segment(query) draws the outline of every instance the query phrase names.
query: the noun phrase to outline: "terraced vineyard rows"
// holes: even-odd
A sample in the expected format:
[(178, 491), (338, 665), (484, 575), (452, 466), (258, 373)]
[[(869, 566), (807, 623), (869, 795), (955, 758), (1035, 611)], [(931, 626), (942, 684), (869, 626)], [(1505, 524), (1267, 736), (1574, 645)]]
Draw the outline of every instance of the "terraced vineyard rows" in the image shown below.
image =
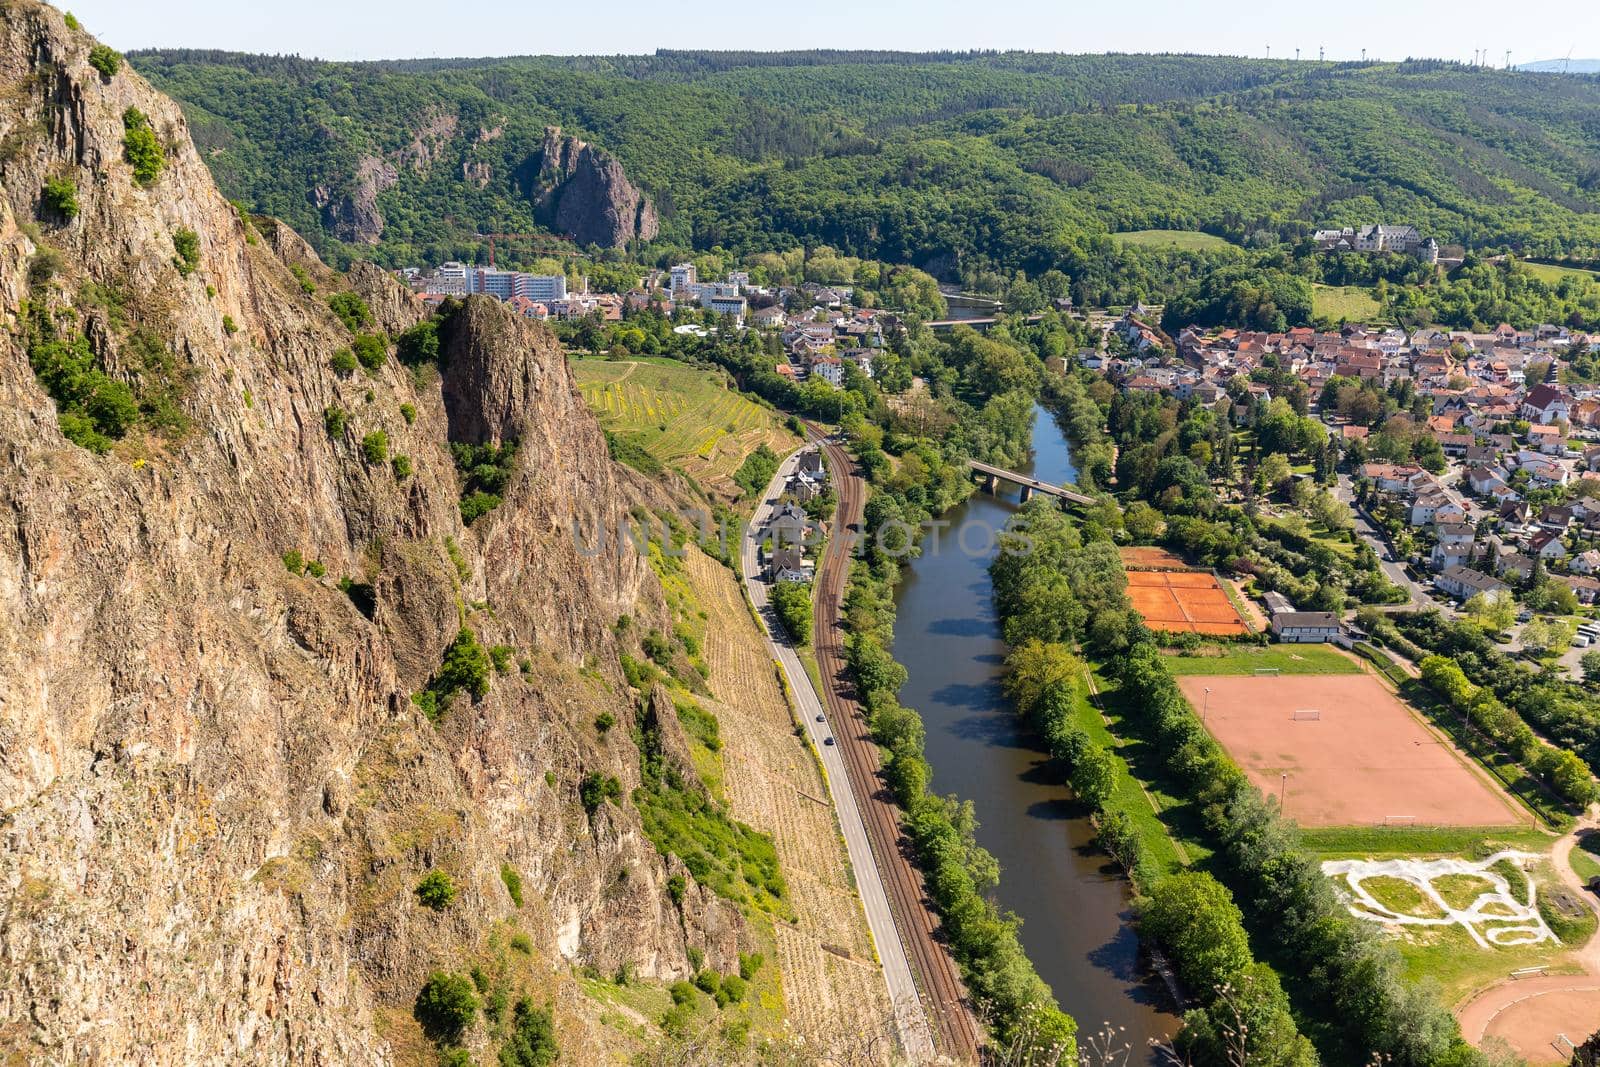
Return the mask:
[(572, 369), (586, 403), (607, 430), (632, 436), (650, 455), (668, 467), (679, 467), (691, 476), (731, 486), (731, 475), (748, 454), (764, 442), (781, 451), (792, 439), (778, 415), (728, 388), (714, 372), (666, 362), (617, 362), (574, 359)]

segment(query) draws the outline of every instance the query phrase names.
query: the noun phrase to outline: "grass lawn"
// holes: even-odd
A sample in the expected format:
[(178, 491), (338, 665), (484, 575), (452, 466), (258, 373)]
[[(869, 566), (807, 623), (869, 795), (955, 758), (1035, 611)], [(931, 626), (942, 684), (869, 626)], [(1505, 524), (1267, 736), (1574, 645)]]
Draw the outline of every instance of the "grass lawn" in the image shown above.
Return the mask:
[(1570, 853), (1570, 862), (1576, 874), (1581, 878), (1586, 880), (1600, 875), (1600, 831), (1592, 831), (1580, 837), (1577, 844)]
[(1126, 244), (1156, 248), (1175, 248), (1187, 251), (1202, 251), (1233, 248), (1233, 244), (1226, 239), (1202, 232), (1177, 230), (1153, 229), (1117, 233), (1112, 235), (1115, 240)]
[(1302, 645), (1205, 645), (1193, 655), (1177, 654), (1167, 656), (1167, 666), (1174, 675), (1245, 675), (1259, 669), (1278, 669), (1284, 674), (1352, 674), (1362, 672), (1357, 661), (1330, 646), (1322, 644)]
[(1600, 273), (1580, 268), (1524, 261), (1522, 265), (1541, 280), (1550, 283), (1556, 283), (1566, 277), (1571, 277), (1593, 281), (1600, 281)]
[[(1186, 866), (1185, 856), (1189, 855), (1170, 835), (1154, 805), (1165, 803), (1147, 794), (1122, 753), (1124, 742), (1111, 733), (1098, 709), (1093, 706), (1087, 693), (1081, 693), (1073, 720), (1097, 743), (1111, 751), (1116, 757), (1117, 769), (1114, 795), (1120, 808), (1130, 814), (1137, 828), (1148, 862), (1163, 875), (1181, 870)], [(1105, 682), (1096, 676), (1095, 685), (1102, 688)]]
[(1551, 835), (1531, 830), (1510, 831), (1503, 827), (1485, 829), (1464, 827), (1417, 828), (1396, 826), (1372, 827), (1336, 827), (1301, 829), (1302, 843), (1306, 850), (1321, 859), (1456, 856), (1486, 857), (1507, 848), (1536, 852), (1548, 850), (1554, 841)]
[[(1180, 869), (1185, 856), (1189, 866), (1203, 866), (1212, 853), (1197, 804), (1185, 795), (1182, 784), (1167, 776), (1162, 755), (1141, 732), (1137, 720), (1127, 716), (1118, 692), (1117, 684), (1096, 667), (1090, 667), (1105, 715), (1080, 716), (1080, 722), (1093, 739), (1108, 747), (1118, 757), (1127, 776), (1119, 774), (1118, 793), (1130, 786), (1149, 794), (1160, 811), (1151, 813), (1149, 803), (1141, 795), (1139, 805), (1129, 801), (1126, 808), (1134, 815), (1150, 855), (1159, 862), (1176, 865), (1168, 869)], [(1157, 826), (1146, 820), (1146, 811)]]
[(1313, 315), (1319, 317), (1325, 317), (1334, 321), (1369, 322), (1377, 317), (1381, 307), (1367, 288), (1359, 286), (1332, 286), (1313, 284)]
[(678, 467), (698, 482), (710, 481), (731, 492), (731, 477), (745, 458), (764, 442), (782, 455), (800, 443), (786, 428), (782, 415), (749, 399), (727, 385), (718, 373), (668, 360), (635, 359), (624, 361), (571, 358), (570, 365), (585, 402), (605, 429), (626, 437), (665, 466)]

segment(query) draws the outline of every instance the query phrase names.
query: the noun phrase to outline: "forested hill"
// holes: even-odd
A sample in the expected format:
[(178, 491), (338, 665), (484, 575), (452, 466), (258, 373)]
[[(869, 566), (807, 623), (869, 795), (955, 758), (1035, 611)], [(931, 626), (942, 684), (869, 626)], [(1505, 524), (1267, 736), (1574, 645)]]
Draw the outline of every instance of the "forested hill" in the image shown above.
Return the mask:
[(285, 218), (336, 258), (349, 254), (332, 237), (342, 207), (376, 207), (381, 234), (359, 254), (399, 263), (470, 254), (473, 232), (531, 230), (534, 220), (523, 183), (547, 125), (557, 125), (615, 155), (661, 209), (661, 242), (748, 251), (824, 243), (845, 253), (927, 266), (946, 277), (977, 267), (1037, 271), (1081, 258), (1093, 234), (1144, 229), (1204, 230), (1252, 247), (1299, 239), (1316, 226), (1408, 221), (1447, 244), (1592, 259), (1600, 248), (1600, 78), (1476, 70), (1445, 63), (1316, 64), (1189, 56), (855, 53), (661, 53), (653, 56), (431, 60), (354, 64), (207, 52), (145, 52), (131, 57), (141, 71), (181, 101), (223, 190), (257, 210)]

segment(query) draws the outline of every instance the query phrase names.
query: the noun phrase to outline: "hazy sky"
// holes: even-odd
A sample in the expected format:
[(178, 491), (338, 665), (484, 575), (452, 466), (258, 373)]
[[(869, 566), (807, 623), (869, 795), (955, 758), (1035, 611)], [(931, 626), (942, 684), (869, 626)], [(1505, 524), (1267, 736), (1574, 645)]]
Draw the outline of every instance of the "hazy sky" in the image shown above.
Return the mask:
[(59, 0), (105, 41), (123, 50), (160, 46), (204, 47), (344, 59), (531, 54), (647, 53), (659, 48), (871, 48), (917, 50), (986, 48), (1073, 52), (1158, 51), (1261, 55), (1313, 58), (1324, 45), (1329, 59), (1384, 58), (1427, 56), (1469, 60), (1481, 48), (1497, 66), (1510, 48), (1513, 64), (1537, 59), (1600, 56), (1600, 3), (1590, 0), (1347, 0), (1338, 3), (1153, 0), (1133, 3), (1075, 0), (832, 0), (768, 3), (607, 0), (597, 3), (538, 0), (232, 0)]

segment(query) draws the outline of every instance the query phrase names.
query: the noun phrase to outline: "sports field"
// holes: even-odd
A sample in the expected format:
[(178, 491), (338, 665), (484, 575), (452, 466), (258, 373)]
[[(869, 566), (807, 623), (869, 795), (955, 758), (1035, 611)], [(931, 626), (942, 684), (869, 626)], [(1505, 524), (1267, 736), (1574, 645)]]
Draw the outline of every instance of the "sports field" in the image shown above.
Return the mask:
[(1132, 605), (1151, 629), (1170, 632), (1190, 631), (1214, 635), (1245, 635), (1249, 630), (1215, 577), (1208, 572), (1186, 571), (1127, 571), (1128, 585), (1127, 594)]
[(1178, 678), (1179, 687), (1215, 737), (1261, 790), (1269, 796), (1283, 795), (1286, 815), (1307, 827), (1397, 825), (1430, 826), (1505, 826), (1527, 821), (1511, 801), (1485, 780), (1443, 739), (1432, 733), (1379, 679), (1367, 674), (1284, 675), (1272, 676), (1191, 675)]

